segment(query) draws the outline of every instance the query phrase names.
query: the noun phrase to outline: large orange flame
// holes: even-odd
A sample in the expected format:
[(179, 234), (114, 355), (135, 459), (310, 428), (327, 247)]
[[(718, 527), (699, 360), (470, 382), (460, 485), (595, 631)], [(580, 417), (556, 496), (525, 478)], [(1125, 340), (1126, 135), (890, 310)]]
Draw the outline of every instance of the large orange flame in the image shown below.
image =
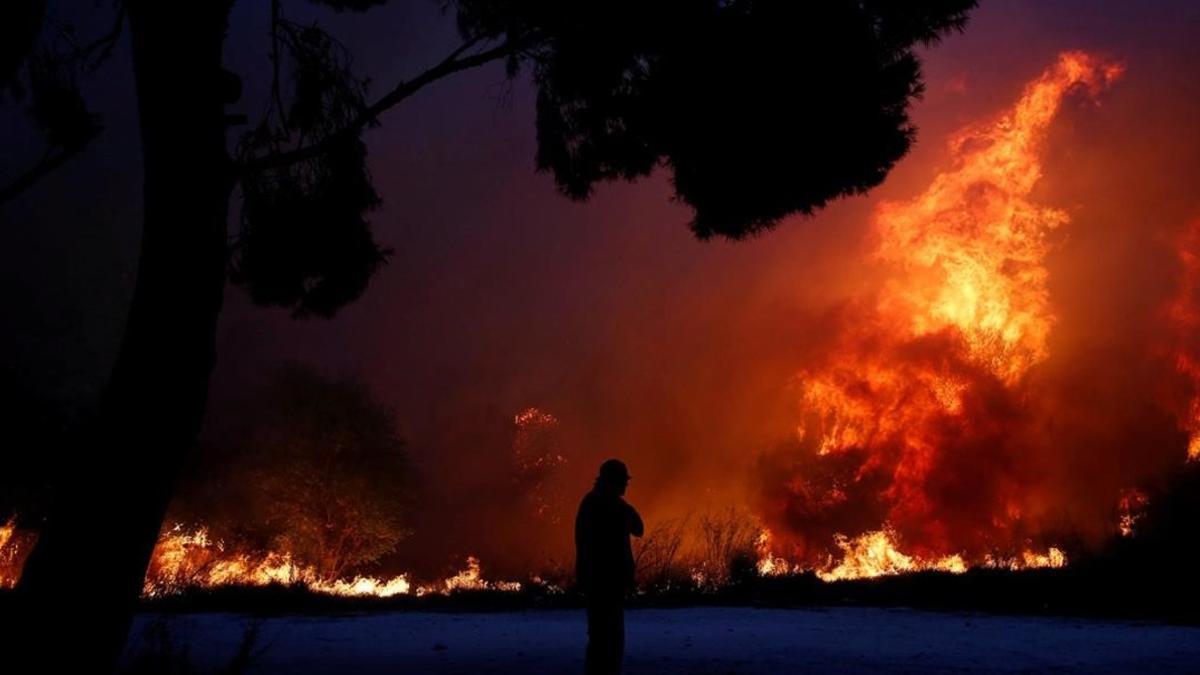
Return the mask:
[[(823, 576), (841, 578), (919, 569), (964, 569), (962, 542), (950, 534), (935, 505), (934, 472), (973, 442), (985, 446), (997, 407), (1018, 407), (1029, 372), (1048, 358), (1048, 336), (1055, 323), (1048, 292), (1045, 260), (1052, 247), (1052, 233), (1070, 220), (1065, 211), (1035, 202), (1031, 194), (1042, 173), (1039, 156), (1049, 127), (1067, 95), (1081, 89), (1094, 96), (1120, 76), (1122, 67), (1081, 52), (1067, 52), (1029, 85), (1015, 105), (986, 124), (970, 127), (951, 137), (952, 167), (936, 176), (925, 191), (909, 201), (881, 203), (871, 230), (873, 261), (888, 277), (876, 294), (850, 304), (829, 355), (798, 375), (802, 415), (798, 436), (823, 456), (863, 453), (857, 472), (841, 483), (817, 491), (797, 479), (792, 498), (807, 500), (805, 514), (835, 508), (867, 474), (885, 472), (881, 501), (886, 505), (879, 527), (852, 538), (837, 534), (834, 544), (845, 563), (824, 568)], [(996, 507), (981, 526), (1002, 531), (1020, 519), (1022, 507), (1014, 486), (993, 485)], [(903, 524), (906, 532), (919, 531), (917, 553), (900, 553), (892, 526)], [(1020, 555), (1021, 563), (1059, 563), (1062, 553)], [(985, 562), (981, 551), (974, 560)]]
[[(878, 302), (881, 319), (910, 339), (951, 329), (965, 341), (971, 359), (1008, 384), (1013, 384), (1033, 365), (1047, 358), (1046, 340), (1055, 318), (1049, 307), (1044, 260), (1050, 249), (1048, 234), (1070, 220), (1064, 211), (1032, 202), (1029, 197), (1042, 172), (1038, 156), (1047, 129), (1067, 93), (1082, 86), (1095, 93), (1119, 76), (1121, 69), (1080, 52), (1061, 54), (1057, 63), (1029, 86), (1015, 106), (990, 124), (961, 131), (949, 141), (956, 166), (937, 176), (923, 194), (907, 202), (885, 202), (878, 207), (874, 230), (878, 242), (875, 256), (893, 266), (897, 274)], [(936, 395), (952, 408), (956, 401), (955, 386), (951, 382)]]

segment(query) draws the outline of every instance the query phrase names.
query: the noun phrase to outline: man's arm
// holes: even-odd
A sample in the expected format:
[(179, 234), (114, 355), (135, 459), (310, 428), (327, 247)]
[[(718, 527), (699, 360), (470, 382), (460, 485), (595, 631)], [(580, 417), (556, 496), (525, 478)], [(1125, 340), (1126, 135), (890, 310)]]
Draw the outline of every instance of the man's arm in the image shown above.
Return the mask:
[(626, 502), (625, 504), (628, 511), (629, 528), (630, 532), (633, 536), (642, 537), (644, 534), (644, 524), (640, 516), (634, 507)]

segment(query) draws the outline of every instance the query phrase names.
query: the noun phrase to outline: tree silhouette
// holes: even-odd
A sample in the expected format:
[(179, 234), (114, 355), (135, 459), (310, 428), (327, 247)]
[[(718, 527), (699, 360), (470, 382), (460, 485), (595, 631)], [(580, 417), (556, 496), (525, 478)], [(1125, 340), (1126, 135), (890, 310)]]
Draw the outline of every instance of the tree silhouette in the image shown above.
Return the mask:
[[(671, 173), (676, 197), (693, 208), (696, 235), (738, 238), (765, 230), (790, 213), (810, 214), (830, 200), (876, 186), (912, 141), (908, 104), (922, 89), (915, 48), (963, 25), (972, 0), (730, 0), (608, 1), (462, 0), (446, 3), (456, 14), (462, 43), (437, 64), (372, 100), (349, 66), (348, 50), (320, 28), (288, 21), (282, 0), (271, 1), (271, 99), (267, 115), (244, 132), (231, 155), (226, 131), (248, 120), (225, 109), (241, 97), (240, 78), (222, 68), (222, 54), (232, 0), (127, 0), (114, 2), (117, 31), (70, 50), (75, 66), (101, 61), (126, 25), (131, 42), (145, 174), (143, 237), (137, 278), (123, 341), (89, 439), (62, 467), (55, 504), (17, 590), (25, 611), (18, 624), (0, 632), (15, 645), (7, 654), (91, 660), (81, 671), (109, 670), (119, 653), (178, 468), (200, 429), (213, 361), (216, 323), (227, 278), (246, 288), (256, 302), (289, 308), (298, 315), (328, 316), (360, 294), (385, 257), (371, 235), (367, 215), (379, 202), (367, 168), (364, 134), (387, 111), (423, 88), (463, 70), (503, 59), (511, 77), (528, 72), (537, 88), (537, 162), (570, 198), (584, 199), (598, 182), (643, 177), (660, 166)], [(13, 198), (81, 149), (99, 129), (73, 92), (71, 75), (90, 68), (52, 68), (50, 95), (32, 106), (53, 152), (0, 191), (0, 202)], [(44, 51), (27, 37), (38, 32), (45, 9), (39, 0), (19, 0), (3, 6), (0, 24), (21, 37), (0, 50), (0, 75), (11, 89), (21, 74), (33, 83)], [(231, 191), (240, 184), (244, 196), (237, 235), (231, 248), (227, 223)], [(312, 0), (336, 11), (365, 11), (385, 0)]]
[[(6, 96), (17, 101), (28, 101), (28, 111), (35, 125), (46, 141), (46, 150), (39, 160), (0, 187), (0, 204), (12, 200), (37, 183), (41, 178), (83, 151), (102, 130), (100, 119), (88, 110), (78, 85), (79, 76), (93, 73), (106, 60), (120, 35), (124, 17), (123, 10), (118, 8), (113, 26), (107, 33), (86, 44), (79, 44), (70, 28), (51, 21), (46, 29), (46, 0), (14, 0), (2, 10), (0, 26), (0, 101)], [(39, 35), (46, 30), (51, 34), (39, 44)]]
[(398, 438), (393, 413), (373, 396), (362, 381), (348, 378), (330, 379), (302, 365), (289, 365), (277, 371), (244, 412), (242, 430), (233, 438), (220, 483), (204, 486), (204, 494), (214, 499), (229, 500), (265, 517), (258, 523), (241, 523), (242, 529), (259, 530), (257, 539), (268, 540), (273, 549), (287, 552), (303, 564), (314, 566), (329, 581), (389, 554), (408, 533), (411, 479), (404, 443)]
[(971, 2), (798, 2), (783, 0), (687, 2), (583, 2), (462, 0), (459, 18), (464, 35), (506, 35), (514, 41), (532, 33), (542, 38), (511, 66), (529, 62), (537, 85), (538, 167), (553, 172), (562, 193), (577, 199), (587, 198), (598, 181), (641, 178), (662, 165), (671, 171), (676, 197), (696, 211), (691, 226), (699, 237), (718, 235), (737, 238), (769, 228), (791, 213), (810, 214), (833, 198), (863, 192), (881, 182), (897, 159), (908, 151), (914, 131), (908, 117), (908, 102), (921, 91), (919, 63), (912, 50), (914, 44), (935, 42), (945, 31), (963, 27)]

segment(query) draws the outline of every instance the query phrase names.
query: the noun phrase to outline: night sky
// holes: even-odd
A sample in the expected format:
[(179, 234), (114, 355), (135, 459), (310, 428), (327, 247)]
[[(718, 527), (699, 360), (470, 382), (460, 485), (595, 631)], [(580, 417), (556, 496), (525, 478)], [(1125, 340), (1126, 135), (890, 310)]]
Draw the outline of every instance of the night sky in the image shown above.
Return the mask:
[[(1066, 309), (1062, 339), (1102, 360), (1119, 357), (1120, 345), (1140, 340), (1127, 321), (1166, 293), (1167, 235), (1200, 213), (1194, 178), (1200, 165), (1200, 82), (1196, 69), (1200, 6), (1193, 2), (984, 1), (964, 31), (925, 53), (926, 95), (913, 112), (921, 132), (914, 150), (873, 194), (836, 203), (812, 218), (791, 218), (767, 235), (742, 243), (696, 241), (686, 227), (690, 212), (670, 202), (666, 176), (602, 187), (587, 203), (573, 203), (556, 194), (551, 176), (534, 173), (533, 92), (525, 76), (509, 82), (497, 63), (440, 82), (388, 114), (366, 137), (382, 206), (371, 218), (377, 239), (395, 251), (362, 298), (330, 320), (293, 320), (284, 311), (255, 308), (236, 287), (227, 290), (206, 433), (215, 434), (230, 411), (275, 366), (290, 359), (310, 363), (327, 372), (359, 374), (396, 412), (413, 456), (426, 475), (445, 475), (502, 451), (465, 432), (478, 420), (537, 406), (560, 417), (581, 492), (597, 460), (613, 454), (627, 458), (635, 477), (630, 497), (652, 515), (691, 499), (742, 495), (746, 457), (789, 434), (795, 423), (789, 380), (802, 364), (818, 324), (813, 318), (861, 285), (862, 238), (876, 200), (914, 195), (943, 159), (947, 133), (1010, 104), (1025, 83), (1065, 49), (1084, 49), (1125, 63), (1126, 77), (1098, 106), (1076, 105), (1057, 130), (1042, 189), (1050, 201), (1072, 213), (1074, 225), (1055, 262), (1052, 291)], [(108, 129), (86, 152), (0, 212), (0, 281), (5, 303), (5, 328), (0, 334), (0, 365), (19, 382), (76, 411), (86, 409), (112, 362), (133, 280), (140, 224), (140, 158), (127, 40), (85, 89)], [(431, 1), (395, 2), (365, 15), (337, 16), (294, 1), (293, 16), (320, 16), (351, 49), (377, 93), (441, 58), (457, 42), (452, 18)], [(245, 79), (246, 95), (233, 109), (258, 115), (266, 73), (266, 3), (244, 0), (234, 9), (225, 65)], [(41, 146), (20, 111), (7, 104), (0, 113), (1, 175), (9, 175), (36, 158)], [(429, 508), (457, 509), (467, 487), (451, 485)], [(103, 26), (104, 6), (81, 19), (84, 26)]]

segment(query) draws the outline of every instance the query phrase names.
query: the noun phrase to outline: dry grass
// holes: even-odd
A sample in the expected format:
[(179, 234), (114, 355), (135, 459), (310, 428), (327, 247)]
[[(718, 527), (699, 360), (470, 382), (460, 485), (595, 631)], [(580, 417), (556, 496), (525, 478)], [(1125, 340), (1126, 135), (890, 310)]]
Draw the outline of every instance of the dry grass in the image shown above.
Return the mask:
[(635, 563), (640, 590), (647, 593), (686, 589), (715, 590), (725, 586), (746, 567), (753, 568), (756, 555), (755, 546), (761, 528), (753, 517), (735, 508), (705, 513), (697, 517), (687, 516), (660, 522), (640, 540), (635, 540)]

